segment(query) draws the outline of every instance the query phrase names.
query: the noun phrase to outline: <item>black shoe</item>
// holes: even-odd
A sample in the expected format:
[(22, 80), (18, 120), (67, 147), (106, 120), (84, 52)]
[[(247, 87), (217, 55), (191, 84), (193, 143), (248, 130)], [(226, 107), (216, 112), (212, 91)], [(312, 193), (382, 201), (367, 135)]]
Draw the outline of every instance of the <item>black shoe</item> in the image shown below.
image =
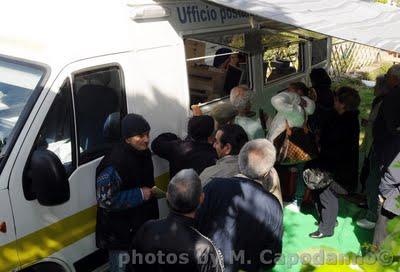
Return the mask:
[[(335, 227), (339, 226), (338, 225), (338, 221), (336, 219), (335, 223)], [(319, 222), (317, 220), (314, 224), (317, 226), (319, 226)]]
[(316, 231), (314, 232), (309, 234), (310, 239), (311, 238), (320, 239), (326, 237), (330, 237), (333, 235), (326, 235), (318, 231)]

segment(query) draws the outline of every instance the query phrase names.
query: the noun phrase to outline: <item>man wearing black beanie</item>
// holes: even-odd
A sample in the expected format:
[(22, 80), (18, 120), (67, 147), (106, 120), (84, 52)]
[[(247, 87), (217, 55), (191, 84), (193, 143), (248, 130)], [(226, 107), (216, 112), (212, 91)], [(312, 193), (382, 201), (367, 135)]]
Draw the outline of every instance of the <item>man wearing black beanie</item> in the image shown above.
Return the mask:
[(214, 131), (214, 120), (211, 116), (203, 115), (201, 116), (195, 116), (190, 119), (188, 123), (188, 136), (183, 140), (179, 139), (178, 136), (172, 133), (164, 133), (158, 136), (152, 143), (151, 147), (154, 153), (163, 158), (169, 161), (170, 167), (170, 174), (171, 178), (182, 169), (194, 169), (199, 174), (206, 168), (215, 164), (217, 158), (217, 154), (211, 143), (212, 135)]
[(97, 213), (96, 236), (96, 241), (97, 247), (108, 250), (110, 254), (110, 271), (121, 271), (121, 264), (119, 263), (120, 255), (131, 249), (131, 242), (137, 230), (147, 221), (151, 219), (158, 219), (158, 206), (157, 201), (153, 196), (151, 189), (154, 185), (154, 177), (151, 153), (148, 147), (149, 143), (150, 124), (141, 116), (136, 114), (129, 114), (122, 120), (121, 127), (122, 141), (113, 148), (110, 154), (106, 155), (100, 163), (97, 169), (96, 182), (96, 194), (98, 205)]

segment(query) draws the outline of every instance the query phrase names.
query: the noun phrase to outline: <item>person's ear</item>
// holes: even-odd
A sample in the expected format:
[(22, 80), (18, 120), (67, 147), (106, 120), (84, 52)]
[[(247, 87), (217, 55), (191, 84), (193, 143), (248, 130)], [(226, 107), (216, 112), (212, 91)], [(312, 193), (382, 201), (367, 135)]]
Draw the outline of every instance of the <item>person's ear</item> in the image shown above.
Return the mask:
[(232, 150), (232, 145), (228, 143), (224, 146), (224, 150), (226, 154), (227, 155), (231, 154)]
[(202, 192), (199, 198), (199, 203), (200, 205), (203, 204), (205, 196), (204, 192)]

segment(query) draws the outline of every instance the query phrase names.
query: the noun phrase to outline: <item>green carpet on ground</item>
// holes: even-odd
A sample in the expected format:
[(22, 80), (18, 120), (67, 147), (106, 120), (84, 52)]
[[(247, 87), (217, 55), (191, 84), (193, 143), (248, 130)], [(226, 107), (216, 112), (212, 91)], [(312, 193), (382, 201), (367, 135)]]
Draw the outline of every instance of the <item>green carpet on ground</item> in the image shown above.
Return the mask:
[(286, 208), (284, 210), (284, 225), (283, 252), (282, 256), (278, 264), (274, 267), (273, 272), (300, 271), (301, 265), (300, 261), (295, 264), (299, 252), (306, 252), (313, 249), (328, 248), (334, 249), (341, 253), (347, 253), (352, 252), (361, 255), (362, 247), (372, 242), (373, 231), (361, 229), (356, 224), (356, 220), (365, 212), (356, 206), (340, 198), (340, 206), (338, 219), (339, 225), (335, 228), (335, 232), (334, 236), (321, 239), (315, 239), (309, 238), (308, 234), (318, 229), (314, 222), (316, 222), (314, 214), (296, 213)]

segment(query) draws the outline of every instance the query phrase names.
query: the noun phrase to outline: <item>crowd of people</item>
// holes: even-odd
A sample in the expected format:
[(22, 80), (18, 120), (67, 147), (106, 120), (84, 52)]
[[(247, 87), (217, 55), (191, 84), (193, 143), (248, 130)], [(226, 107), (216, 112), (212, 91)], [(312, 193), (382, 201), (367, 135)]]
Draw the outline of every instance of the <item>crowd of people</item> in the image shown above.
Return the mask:
[[(302, 172), (306, 169), (318, 169), (330, 177), (330, 182), (312, 192), (317, 214), (317, 230), (310, 233), (310, 238), (323, 238), (333, 235), (337, 220), (340, 196), (355, 193), (359, 187), (367, 193), (368, 211), (365, 217), (356, 222), (362, 227), (375, 228), (374, 243), (379, 245), (385, 237), (385, 228), (388, 220), (400, 214), (396, 199), (400, 194), (400, 175), (392, 163), (400, 159), (400, 65), (394, 65), (385, 76), (378, 77), (370, 118), (362, 124), (368, 126), (364, 149), (367, 170), (363, 171), (365, 183), (359, 177), (359, 142), (360, 126), (358, 109), (361, 99), (357, 90), (345, 86), (333, 91), (331, 87), (331, 80), (324, 69), (315, 69), (310, 73), (311, 88), (300, 82), (291, 83), (286, 90), (274, 96), (270, 101), (277, 113), (273, 118), (250, 118), (252, 91), (244, 86), (238, 86), (232, 89), (229, 102), (219, 104), (207, 115), (197, 114), (189, 119), (186, 139), (181, 139), (173, 133), (163, 133), (152, 140), (151, 149), (155, 154), (169, 162), (170, 179), (165, 196), (171, 212), (166, 219), (159, 219), (149, 138), (150, 125), (141, 115), (129, 114), (122, 120), (121, 128), (123, 140), (104, 157), (97, 169), (96, 187), (98, 204), (96, 234), (97, 247), (109, 250), (111, 271), (253, 271), (272, 268), (279, 259), (282, 250), (284, 197), (281, 190), (285, 182), (280, 172), (286, 170), (297, 175), (295, 203), (300, 206), (305, 189)], [(318, 149), (318, 155), (286, 165), (279, 159), (285, 146), (276, 139), (284, 138), (287, 143), (293, 134), (287, 131), (298, 131), (312, 138)], [(128, 253), (130, 262), (123, 262)]]

